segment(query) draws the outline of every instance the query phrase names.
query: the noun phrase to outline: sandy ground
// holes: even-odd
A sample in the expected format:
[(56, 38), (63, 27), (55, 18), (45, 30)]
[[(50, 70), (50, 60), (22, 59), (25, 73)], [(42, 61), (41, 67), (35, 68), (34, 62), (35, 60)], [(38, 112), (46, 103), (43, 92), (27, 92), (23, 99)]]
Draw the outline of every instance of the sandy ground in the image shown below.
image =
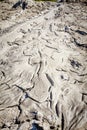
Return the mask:
[(32, 5), (27, 7), (27, 9), (23, 11), (20, 7), (15, 10), (11, 8), (13, 4), (5, 3), (0, 4), (0, 130), (52, 130), (87, 130), (87, 6), (79, 3), (75, 4), (57, 3), (49, 3), (51, 2), (42, 3), (44, 2), (38, 3), (37, 2)]

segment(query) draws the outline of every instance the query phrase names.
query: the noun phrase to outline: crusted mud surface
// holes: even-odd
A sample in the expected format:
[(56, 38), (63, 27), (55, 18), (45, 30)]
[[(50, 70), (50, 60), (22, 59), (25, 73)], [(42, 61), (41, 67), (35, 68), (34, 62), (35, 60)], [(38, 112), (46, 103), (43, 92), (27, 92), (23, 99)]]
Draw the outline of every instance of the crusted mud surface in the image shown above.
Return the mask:
[(68, 4), (64, 3), (54, 3), (46, 2), (34, 3), (28, 6), (26, 10), (23, 11), (20, 7), (16, 9), (11, 8), (12, 4), (6, 3), (2, 2), (4, 3), (0, 3), (0, 130), (87, 130), (87, 6), (83, 4), (79, 3)]

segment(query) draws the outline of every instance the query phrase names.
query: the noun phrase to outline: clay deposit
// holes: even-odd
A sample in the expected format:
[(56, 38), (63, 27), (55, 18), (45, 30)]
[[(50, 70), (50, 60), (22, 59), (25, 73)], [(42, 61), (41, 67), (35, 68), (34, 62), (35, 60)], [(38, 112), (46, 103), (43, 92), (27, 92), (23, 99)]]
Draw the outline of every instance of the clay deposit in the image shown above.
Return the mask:
[(12, 9), (12, 4), (0, 3), (0, 130), (87, 130), (87, 5), (80, 3), (69, 3), (71, 4), (64, 3), (38, 2), (34, 2), (34, 4), (28, 7), (23, 11), (20, 6), (16, 9)]

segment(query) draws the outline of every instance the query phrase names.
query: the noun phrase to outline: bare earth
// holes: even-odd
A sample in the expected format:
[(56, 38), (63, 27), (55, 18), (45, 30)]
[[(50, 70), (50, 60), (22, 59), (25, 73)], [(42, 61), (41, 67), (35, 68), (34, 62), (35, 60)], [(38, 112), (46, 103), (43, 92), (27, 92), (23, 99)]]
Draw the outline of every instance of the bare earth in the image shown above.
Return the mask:
[(6, 3), (0, 3), (0, 130), (62, 130), (87, 130), (87, 8), (84, 4), (78, 3), (68, 4), (64, 3), (50, 3), (52, 2), (40, 3), (35, 2), (30, 5), (23, 11), (20, 7), (16, 9), (11, 9), (12, 4)]

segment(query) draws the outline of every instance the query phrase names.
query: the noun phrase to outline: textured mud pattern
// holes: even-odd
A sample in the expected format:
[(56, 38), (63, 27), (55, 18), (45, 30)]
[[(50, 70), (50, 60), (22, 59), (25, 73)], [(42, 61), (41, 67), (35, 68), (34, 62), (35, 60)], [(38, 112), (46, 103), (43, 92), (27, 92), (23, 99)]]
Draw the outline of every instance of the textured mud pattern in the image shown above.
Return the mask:
[(15, 14), (15, 18), (11, 17), (5, 21), (1, 20), (2, 23), (0, 23), (1, 27), (0, 44), (0, 130), (87, 130), (87, 6), (79, 4), (68, 4), (56, 3), (50, 7), (48, 5), (45, 10), (40, 13), (34, 14), (34, 17), (28, 19), (29, 15), (25, 10), (26, 16), (23, 11), (19, 19)]

